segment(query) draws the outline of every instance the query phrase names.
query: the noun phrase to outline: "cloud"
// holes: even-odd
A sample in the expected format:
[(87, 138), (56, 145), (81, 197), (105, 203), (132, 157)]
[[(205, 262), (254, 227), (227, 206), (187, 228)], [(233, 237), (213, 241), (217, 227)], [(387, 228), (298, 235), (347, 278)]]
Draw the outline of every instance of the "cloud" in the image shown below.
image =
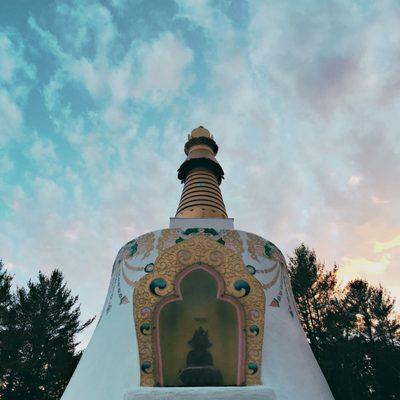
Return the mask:
[(0, 153), (0, 171), (3, 171), (3, 173), (8, 173), (14, 170), (15, 166), (15, 164), (9, 155)]
[(351, 175), (348, 181), (349, 184), (355, 186), (359, 185), (360, 184), (362, 180), (362, 176), (358, 175)]
[(174, 93), (182, 86), (185, 70), (193, 59), (192, 51), (182, 45), (172, 33), (168, 32), (150, 44), (145, 44), (140, 47), (139, 52), (141, 60), (141, 67), (142, 73), (136, 86), (136, 92), (138, 96), (149, 94), (152, 99), (165, 98), (165, 94)]
[(210, 30), (214, 29), (216, 26), (216, 22), (219, 17), (221, 17), (221, 13), (219, 12), (218, 8), (212, 6), (211, 2), (207, 0), (185, 0), (181, 1), (175, 1), (179, 7), (178, 17), (187, 19), (191, 21), (194, 25)]
[(7, 91), (0, 88), (0, 145), (4, 145), (8, 140), (15, 138), (19, 136), (23, 121), (22, 113), (19, 107), (14, 100)]
[(50, 167), (54, 168), (57, 160), (57, 156), (55, 150), (54, 144), (50, 140), (42, 139), (36, 134), (33, 142), (29, 150), (29, 156), (39, 165), (43, 167)]
[(17, 68), (16, 63), (16, 58), (13, 50), (13, 46), (11, 41), (3, 32), (1, 37), (0, 35), (0, 79), (4, 82), (11, 82), (15, 73)]
[(309, 8), (302, 3), (283, 1), (276, 5), (269, 3), (252, 2), (250, 55), (256, 72), (296, 102), (296, 106), (301, 110), (305, 108), (324, 118), (331, 117), (338, 109), (342, 112), (349, 108), (354, 111), (369, 110), (373, 103), (380, 102), (382, 97), (398, 72), (397, 63), (393, 62), (399, 55), (399, 49), (392, 43), (400, 34), (396, 18), (398, 14), (398, 5), (394, 2), (383, 2), (377, 7), (364, 7), (354, 2), (351, 6), (339, 1), (327, 3), (309, 2)]
[(400, 247), (400, 234), (388, 241), (384, 242), (376, 242), (374, 246), (374, 248), (375, 252), (379, 253), (385, 251)]
[(67, 61), (68, 57), (59, 44), (57, 39), (52, 33), (41, 28), (38, 24), (33, 16), (28, 17), (28, 24), (31, 29), (39, 36), (40, 42), (45, 49), (55, 56), (61, 61)]
[[(398, 234), (391, 239), (384, 241), (375, 241), (368, 252), (364, 249), (363, 253), (368, 255), (368, 257), (343, 257), (342, 262), (342, 266), (339, 270), (339, 275), (345, 284), (350, 280), (356, 278), (364, 278), (375, 284), (382, 283), (383, 278), (386, 274), (392, 276), (393, 280), (389, 285), (395, 290), (395, 294), (397, 294), (398, 284), (396, 286), (396, 274), (398, 269), (398, 265), (400, 253), (400, 235)], [(369, 237), (374, 237), (370, 233)], [(382, 236), (378, 234), (377, 237)]]
[[(120, 43), (121, 35), (109, 10), (102, 5), (94, 4), (71, 7), (64, 4), (57, 7), (57, 12), (72, 28), (59, 37), (54, 33), (39, 26), (34, 18), (30, 16), (29, 23), (30, 27), (39, 37), (42, 47), (57, 60), (59, 67), (44, 89), (45, 103), (54, 124), (58, 126), (60, 133), (64, 129), (68, 138), (77, 137), (69, 134), (72, 116), (70, 102), (66, 102), (65, 90), (72, 84), (87, 90), (95, 107), (96, 115), (104, 125), (97, 124), (96, 130), (125, 131), (124, 137), (134, 138), (134, 127), (137, 123), (134, 111), (134, 105), (143, 101), (156, 106), (170, 102), (180, 93), (188, 88), (192, 82), (192, 77), (189, 73), (189, 68), (193, 60), (192, 50), (188, 47), (171, 32), (166, 31), (149, 40), (135, 40), (128, 42), (123, 50)], [(94, 160), (95, 154), (99, 154), (99, 149), (91, 148), (81, 150), (87, 160)], [(88, 141), (89, 145), (94, 145), (94, 137), (101, 133), (97, 132)], [(86, 50), (89, 45), (93, 50), (89, 56)]]
[(5, 30), (0, 30), (0, 83), (7, 84), (15, 84), (18, 75), (24, 79), (33, 79), (36, 72), (34, 66), (26, 61), (24, 55), (25, 49), (20, 37), (17, 35)]
[(91, 62), (84, 58), (75, 61), (67, 68), (71, 79), (76, 79), (82, 83), (94, 99), (108, 97), (114, 104), (114, 108), (121, 105), (128, 100), (136, 101), (144, 99), (157, 103), (173, 98), (181, 88), (187, 86), (188, 80), (185, 81), (186, 76), (185, 72), (193, 58), (191, 50), (183, 45), (172, 33), (168, 32), (153, 41), (141, 43), (138, 48), (132, 47), (120, 62), (112, 65), (99, 65), (97, 61)]
[(352, 279), (356, 278), (371, 278), (372, 275), (381, 276), (386, 270), (391, 260), (391, 255), (386, 254), (381, 257), (377, 259), (373, 260), (361, 257), (353, 258), (344, 257), (342, 260), (343, 264), (339, 270), (339, 277), (342, 281), (345, 284)]
[(32, 82), (35, 76), (35, 67), (26, 61), (24, 56), (25, 48), (19, 35), (0, 28), (0, 145), (4, 146), (8, 141), (19, 138), (23, 124), (23, 114), (21, 108), (25, 101)]

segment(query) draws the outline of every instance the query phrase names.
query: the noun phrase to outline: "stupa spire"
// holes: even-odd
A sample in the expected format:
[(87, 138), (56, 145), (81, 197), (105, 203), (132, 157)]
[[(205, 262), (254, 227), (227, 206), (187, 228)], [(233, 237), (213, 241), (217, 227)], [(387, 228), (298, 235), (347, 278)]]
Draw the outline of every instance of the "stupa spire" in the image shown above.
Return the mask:
[(178, 177), (184, 185), (181, 197), (176, 214), (176, 218), (228, 218), (219, 185), (224, 177), (224, 172), (215, 157), (218, 151), (218, 146), (209, 131), (200, 125), (188, 135), (188, 140), (185, 145), (184, 150), (187, 157), (178, 170)]

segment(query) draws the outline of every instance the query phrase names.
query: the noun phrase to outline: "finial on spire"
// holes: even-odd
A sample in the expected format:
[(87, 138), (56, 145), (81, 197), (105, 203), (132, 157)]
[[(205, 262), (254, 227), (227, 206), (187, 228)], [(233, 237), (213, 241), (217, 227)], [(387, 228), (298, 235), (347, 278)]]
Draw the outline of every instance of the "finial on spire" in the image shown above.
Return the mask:
[(202, 125), (193, 130), (188, 136), (188, 140), (186, 144), (184, 149), (187, 156), (191, 148), (196, 145), (202, 145), (206, 146), (211, 147), (215, 157), (218, 151), (218, 147), (214, 139), (212, 134), (206, 129)]
[(203, 137), (212, 138), (212, 136), (209, 131), (202, 126), (198, 126), (200, 127), (196, 128), (191, 132), (190, 137), (193, 138)]

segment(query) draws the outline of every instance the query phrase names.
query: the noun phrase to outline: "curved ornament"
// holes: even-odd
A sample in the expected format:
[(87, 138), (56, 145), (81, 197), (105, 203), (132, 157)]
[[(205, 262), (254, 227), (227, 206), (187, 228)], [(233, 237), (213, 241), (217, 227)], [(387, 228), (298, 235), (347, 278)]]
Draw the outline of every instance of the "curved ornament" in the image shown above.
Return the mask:
[(237, 280), (234, 284), (234, 286), (235, 290), (239, 291), (241, 295), (240, 297), (244, 297), (248, 295), (249, 294), (251, 289), (250, 286), (247, 281), (243, 280)]
[(144, 361), (141, 365), (141, 369), (145, 374), (149, 374), (151, 369), (152, 364), (151, 363), (150, 361)]
[(130, 242), (125, 246), (127, 246), (127, 250), (126, 255), (127, 257), (131, 257), (135, 255), (138, 249), (138, 245), (136, 241), (134, 240)]
[(143, 307), (140, 312), (141, 317), (144, 319), (146, 319), (150, 317), (151, 313), (151, 308), (147, 307)]
[(259, 334), (260, 330), (258, 326), (256, 325), (251, 325), (249, 329), (249, 331), (253, 336), (257, 336)]
[(266, 256), (270, 258), (272, 258), (273, 254), (273, 248), (270, 242), (267, 242), (264, 247), (264, 251)]
[(253, 363), (249, 363), (248, 365), (248, 369), (250, 370), (252, 375), (256, 374), (258, 372), (258, 368), (257, 364)]
[(149, 335), (151, 332), (151, 324), (149, 323), (143, 323), (140, 327), (140, 332), (144, 335)]
[(148, 273), (153, 272), (154, 268), (154, 264), (152, 263), (150, 263), (146, 265), (144, 269), (146, 273)]
[(256, 268), (254, 266), (250, 265), (246, 265), (246, 268), (247, 272), (251, 275), (255, 275), (256, 273)]
[(159, 291), (165, 289), (167, 285), (167, 282), (162, 278), (158, 278), (156, 279), (155, 279), (150, 283), (149, 288), (151, 292), (152, 293), (157, 296), (161, 296), (162, 295), (158, 293)]

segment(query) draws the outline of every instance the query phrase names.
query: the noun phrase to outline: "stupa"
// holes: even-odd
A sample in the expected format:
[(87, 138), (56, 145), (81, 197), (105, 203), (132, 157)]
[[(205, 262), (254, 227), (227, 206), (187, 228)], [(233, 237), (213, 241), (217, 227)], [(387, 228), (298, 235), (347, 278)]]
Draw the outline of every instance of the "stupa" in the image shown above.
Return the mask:
[(314, 357), (299, 321), (289, 279), (285, 259), (281, 252), (272, 242), (254, 234), (234, 229), (234, 220), (228, 216), (220, 188), (224, 173), (216, 158), (218, 146), (208, 130), (200, 126), (192, 131), (184, 147), (187, 157), (178, 170), (178, 177), (184, 185), (182, 194), (175, 217), (170, 219), (169, 228), (147, 233), (126, 243), (118, 253), (112, 269), (110, 285), (102, 313), (92, 337), (63, 395), (62, 400), (150, 400), (180, 399), (317, 400), (330, 400), (334, 398)]

